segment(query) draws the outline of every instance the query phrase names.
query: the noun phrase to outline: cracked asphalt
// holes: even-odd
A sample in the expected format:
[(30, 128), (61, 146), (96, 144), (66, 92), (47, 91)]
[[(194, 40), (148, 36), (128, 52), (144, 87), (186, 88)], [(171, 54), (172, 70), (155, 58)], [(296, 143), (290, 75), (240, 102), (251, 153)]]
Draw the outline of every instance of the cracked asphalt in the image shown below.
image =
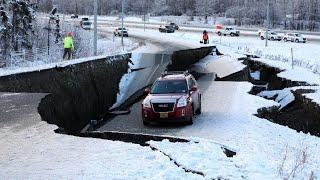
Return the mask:
[(41, 100), (47, 94), (25, 93), (0, 93), (0, 128), (10, 127), (17, 131), (25, 129), (41, 121), (41, 118), (39, 114), (37, 109), (38, 105)]

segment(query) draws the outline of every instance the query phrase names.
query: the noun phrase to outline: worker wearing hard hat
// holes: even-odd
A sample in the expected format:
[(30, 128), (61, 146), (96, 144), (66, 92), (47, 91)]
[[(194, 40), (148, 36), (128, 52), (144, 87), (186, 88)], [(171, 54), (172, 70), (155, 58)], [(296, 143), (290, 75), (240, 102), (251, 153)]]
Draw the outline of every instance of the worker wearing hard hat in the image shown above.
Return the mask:
[(72, 33), (70, 32), (68, 32), (66, 37), (65, 37), (63, 42), (64, 46), (64, 50), (63, 59), (66, 59), (66, 56), (68, 56), (68, 59), (71, 59), (72, 52), (74, 48), (72, 36)]

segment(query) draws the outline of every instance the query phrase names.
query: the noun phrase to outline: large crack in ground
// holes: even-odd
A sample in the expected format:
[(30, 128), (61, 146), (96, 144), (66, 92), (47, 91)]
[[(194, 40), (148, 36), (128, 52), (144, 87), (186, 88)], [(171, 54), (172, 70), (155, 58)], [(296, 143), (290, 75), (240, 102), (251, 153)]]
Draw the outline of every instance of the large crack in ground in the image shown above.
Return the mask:
[(161, 153), (165, 156), (169, 158), (170, 160), (171, 161), (178, 167), (183, 169), (186, 173), (191, 173), (199, 175), (203, 177), (205, 177), (205, 174), (203, 172), (191, 169), (190, 169), (179, 163), (171, 157), (171, 156), (164, 152), (151, 145), (148, 146), (154, 151), (157, 151)]
[[(264, 92), (281, 91), (289, 90), (286, 96), (281, 97), (278, 101), (286, 100), (287, 96), (294, 96), (292, 102), (289, 101), (284, 107), (272, 106), (274, 107), (266, 107), (258, 109), (256, 116), (284, 126), (287, 126), (299, 132), (309, 133), (316, 136), (320, 137), (320, 106), (311, 100), (306, 98), (303, 94), (314, 93), (313, 86), (305, 82), (293, 81), (287, 79), (281, 78), (276, 75), (282, 71), (282, 70), (254, 60), (248, 59), (238, 59), (240, 60), (244, 60), (244, 64), (248, 66), (242, 71), (220, 79), (216, 79), (219, 81), (246, 81), (251, 82), (254, 86), (248, 94), (259, 95), (259, 93)], [(276, 101), (280, 94), (276, 94), (272, 97), (260, 96), (266, 99)], [(260, 76), (258, 80), (253, 78), (251, 74), (253, 72), (259, 72)]]
[[(169, 158), (169, 160), (173, 162), (176, 166), (182, 169), (187, 173), (191, 173), (196, 174), (205, 178), (205, 173), (198, 170), (191, 169), (184, 165), (178, 162), (168, 154), (165, 152), (153, 146), (148, 142), (152, 141), (156, 141), (159, 142), (165, 140), (167, 140), (172, 143), (190, 143), (190, 141), (186, 139), (176, 137), (166, 136), (153, 135), (145, 134), (130, 133), (124, 132), (103, 132), (91, 131), (93, 132), (88, 132), (79, 134), (78, 136), (82, 137), (91, 138), (97, 138), (101, 139), (114, 141), (118, 141), (137, 144), (144, 147), (150, 147), (151, 150), (159, 152), (165, 156)], [(224, 146), (217, 144), (221, 147), (221, 151), (225, 154), (226, 157), (230, 158), (235, 156), (236, 152), (225, 146)], [(194, 142), (195, 144), (200, 143), (198, 142)]]

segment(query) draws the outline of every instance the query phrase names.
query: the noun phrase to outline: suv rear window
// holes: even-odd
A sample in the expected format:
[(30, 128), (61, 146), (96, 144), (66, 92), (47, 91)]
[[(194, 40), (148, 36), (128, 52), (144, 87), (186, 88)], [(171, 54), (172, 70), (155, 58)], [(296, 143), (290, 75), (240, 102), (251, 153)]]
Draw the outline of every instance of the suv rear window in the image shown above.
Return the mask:
[(168, 80), (166, 81), (156, 81), (153, 85), (151, 89), (151, 94), (160, 94), (177, 93), (186, 93), (188, 90), (187, 84), (185, 80)]

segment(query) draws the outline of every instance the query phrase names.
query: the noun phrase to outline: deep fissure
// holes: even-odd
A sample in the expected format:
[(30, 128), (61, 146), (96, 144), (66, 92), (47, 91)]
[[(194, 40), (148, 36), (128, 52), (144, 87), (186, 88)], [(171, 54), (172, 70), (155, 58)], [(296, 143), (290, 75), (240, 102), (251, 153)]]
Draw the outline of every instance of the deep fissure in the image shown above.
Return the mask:
[[(284, 126), (287, 126), (299, 132), (309, 133), (316, 136), (320, 137), (320, 118), (318, 115), (320, 112), (320, 106), (314, 102), (306, 98), (303, 94), (309, 93), (313, 93), (314, 90), (306, 88), (299, 89), (290, 92), (295, 96), (294, 101), (290, 103), (282, 109), (278, 107), (265, 107), (257, 110), (256, 116)], [(308, 86), (314, 86), (305, 82), (292, 81), (287, 79), (281, 78), (276, 75), (283, 71), (279, 69), (249, 58), (241, 59), (243, 63), (248, 66), (244, 70), (236, 73), (224, 78), (218, 79), (216, 80), (221, 81), (246, 81), (250, 82), (254, 85), (249, 94), (256, 95), (263, 91), (283, 90), (286, 88)], [(250, 73), (259, 71), (261, 79), (257, 80), (251, 77)], [(278, 97), (276, 96), (269, 98), (264, 97), (270, 100), (274, 100)]]

